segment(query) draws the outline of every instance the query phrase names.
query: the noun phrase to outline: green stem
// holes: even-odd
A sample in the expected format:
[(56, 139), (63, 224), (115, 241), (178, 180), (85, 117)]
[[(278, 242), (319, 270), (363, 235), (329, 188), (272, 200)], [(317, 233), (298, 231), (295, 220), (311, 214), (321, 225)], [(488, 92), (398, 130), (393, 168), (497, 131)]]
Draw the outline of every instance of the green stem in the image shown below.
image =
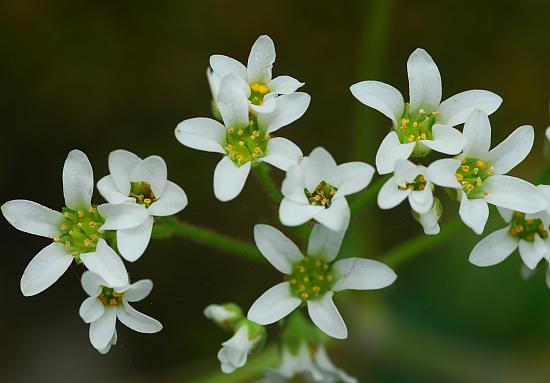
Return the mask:
[(357, 197), (353, 201), (350, 206), (350, 208), (352, 213), (358, 213), (369, 203), (376, 198), (379, 191), (383, 185), (390, 177), (390, 175), (386, 175), (380, 178), (379, 178), (369, 187)]
[(275, 184), (269, 173), (269, 168), (265, 163), (260, 163), (253, 168), (258, 180), (261, 184), (264, 189), (272, 199), (277, 204), (281, 202), (283, 197), (281, 193)]

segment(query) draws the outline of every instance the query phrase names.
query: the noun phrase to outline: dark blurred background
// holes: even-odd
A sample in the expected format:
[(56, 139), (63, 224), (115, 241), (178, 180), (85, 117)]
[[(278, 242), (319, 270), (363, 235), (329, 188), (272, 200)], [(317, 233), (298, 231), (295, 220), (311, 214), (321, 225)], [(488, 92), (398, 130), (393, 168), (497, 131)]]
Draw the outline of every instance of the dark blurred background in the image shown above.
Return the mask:
[[(61, 167), (69, 150), (77, 147), (87, 153), (94, 167), (96, 181), (107, 173), (107, 155), (113, 149), (126, 148), (143, 157), (159, 153), (169, 164), (169, 178), (185, 188), (191, 202), (180, 217), (251, 242), (253, 224), (270, 222), (273, 210), (266, 195), (252, 177), (238, 199), (223, 205), (212, 196), (212, 175), (219, 156), (185, 148), (174, 139), (174, 126), (185, 118), (210, 115), (210, 95), (205, 73), (210, 54), (224, 53), (245, 63), (252, 43), (260, 34), (270, 34), (278, 52), (273, 74), (289, 74), (307, 83), (302, 89), (313, 96), (307, 115), (278, 133), (298, 143), (305, 153), (322, 144), (340, 161), (365, 160), (373, 164), (376, 147), (386, 133), (388, 120), (352, 98), (348, 86), (363, 79), (378, 79), (394, 85), (407, 96), (406, 59), (415, 48), (423, 47), (431, 54), (442, 72), (444, 98), (468, 89), (490, 89), (505, 98), (502, 107), (491, 117), (494, 146), (520, 124), (534, 124), (538, 140), (529, 158), (512, 173), (531, 179), (544, 167), (542, 151), (550, 97), (550, 1), (365, 1), (325, 2), (281, 0), (276, 2), (198, 1), (45, 1), (5, 0), (0, 3), (0, 109), (3, 132), (0, 174), (3, 184), (0, 201), (24, 197), (59, 210), (62, 205)], [(3, 245), (0, 284), (2, 290), (0, 382), (252, 382), (258, 375), (236, 379), (219, 377), (216, 355), (220, 343), (228, 337), (201, 315), (206, 304), (236, 301), (246, 310), (257, 296), (281, 278), (271, 266), (255, 263), (178, 238), (153, 242), (139, 262), (127, 265), (133, 279), (150, 278), (156, 283), (152, 295), (135, 307), (159, 319), (166, 326), (160, 334), (142, 335), (118, 325), (119, 344), (103, 357), (89, 344), (87, 327), (77, 313), (84, 296), (77, 276), (83, 271), (73, 266), (52, 288), (34, 298), (23, 298), (18, 284), (26, 264), (49, 240), (18, 232), (4, 221), (0, 227)], [(482, 269), (468, 264), (468, 253), (479, 238), (465, 228), (440, 245), (395, 268), (399, 276), (396, 284), (382, 291), (340, 294), (336, 299), (350, 328), (350, 340), (331, 342), (329, 350), (336, 363), (362, 382), (550, 382), (550, 294), (543, 281), (543, 267), (528, 281), (521, 280), (517, 253), (497, 267)], [(394, 246), (422, 233), (405, 204), (387, 213), (370, 204), (363, 215), (355, 217), (343, 251), (350, 255), (380, 258)], [(444, 199), (446, 221), (456, 217), (456, 206)], [(490, 221), (486, 234), (503, 224), (497, 216)]]

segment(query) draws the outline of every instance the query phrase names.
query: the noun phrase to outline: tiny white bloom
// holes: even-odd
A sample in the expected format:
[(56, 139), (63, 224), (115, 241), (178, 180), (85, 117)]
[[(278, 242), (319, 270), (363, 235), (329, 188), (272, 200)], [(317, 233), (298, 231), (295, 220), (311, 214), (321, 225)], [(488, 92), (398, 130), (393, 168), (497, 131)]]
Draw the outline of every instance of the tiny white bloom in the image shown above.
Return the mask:
[(378, 204), (381, 209), (390, 209), (398, 205), (404, 200), (408, 198), (411, 208), (416, 212), (420, 214), (427, 214), (433, 206), (433, 184), (445, 187), (457, 188), (461, 187), (455, 176), (455, 172), (460, 165), (460, 161), (453, 159), (442, 159), (432, 163), (430, 166), (426, 167), (420, 165), (416, 165), (407, 160), (399, 160), (396, 162), (394, 175), (383, 185), (378, 195)]
[(214, 55), (210, 57), (210, 65), (212, 69), (207, 69), (207, 76), (214, 101), (218, 99), (220, 84), (223, 78), (229, 74), (234, 74), (237, 78), (241, 87), (245, 93), (249, 103), (249, 107), (256, 112), (265, 113), (271, 112), (276, 108), (276, 104), (279, 100), (277, 96), (291, 94), (305, 84), (289, 76), (278, 76), (272, 80), (272, 69), (276, 56), (274, 44), (271, 38), (266, 35), (261, 35), (252, 46), (246, 67), (238, 61), (227, 56), (221, 55)]
[(232, 303), (222, 305), (214, 304), (209, 305), (205, 308), (204, 313), (205, 317), (213, 321), (221, 327), (227, 329), (232, 328), (238, 322), (242, 320), (244, 316), (240, 307)]
[(423, 214), (419, 214), (413, 210), (413, 217), (420, 223), (423, 228), (425, 234), (430, 235), (437, 235), (440, 231), (440, 227), (438, 221), (441, 216), (442, 212), (442, 208), (441, 203), (438, 198), (434, 198), (434, 202), (432, 207), (427, 213)]
[(278, 284), (268, 290), (253, 303), (247, 315), (248, 319), (263, 325), (271, 324), (285, 317), (302, 304), (306, 304), (311, 319), (316, 326), (328, 335), (340, 339), (347, 339), (347, 328), (332, 299), (335, 292), (350, 289), (358, 290), (379, 289), (390, 285), (395, 281), (396, 275), (389, 267), (377, 261), (358, 258), (349, 258), (334, 262), (344, 236), (348, 223), (341, 231), (332, 231), (322, 225), (316, 224), (312, 231), (309, 242), (307, 256), (303, 256), (298, 247), (278, 230), (268, 225), (255, 225), (254, 235), (257, 246), (266, 259), (278, 270), (288, 276), (286, 281)]
[(0, 208), (4, 216), (17, 230), (53, 239), (54, 242), (43, 249), (31, 260), (23, 274), (20, 285), (22, 293), (26, 296), (36, 295), (49, 287), (59, 279), (69, 267), (73, 260), (84, 265), (89, 269), (99, 274), (112, 285), (119, 286), (127, 284), (127, 271), (121, 259), (108, 245), (104, 238), (104, 222), (117, 220), (124, 216), (130, 219), (139, 219), (142, 214), (131, 206), (113, 210), (108, 203), (97, 207), (91, 205), (93, 190), (93, 171), (87, 156), (79, 150), (73, 150), (68, 155), (63, 168), (63, 190), (66, 207), (60, 213), (34, 202), (26, 200), (13, 200), (7, 202)]
[(127, 260), (132, 262), (138, 259), (144, 252), (148, 245), (150, 239), (155, 216), (167, 216), (175, 214), (184, 209), (188, 202), (185, 192), (176, 184), (167, 179), (167, 167), (165, 162), (160, 156), (152, 156), (142, 159), (133, 153), (125, 150), (116, 150), (110, 153), (108, 163), (110, 174), (104, 177), (97, 183), (97, 187), (102, 196), (112, 204), (109, 209), (120, 209), (113, 204), (119, 204), (124, 206), (131, 205), (142, 212), (140, 219), (122, 219), (105, 223), (109, 230), (117, 230), (117, 246), (122, 256)]
[(286, 176), (282, 184), (282, 193), (284, 197), (279, 208), (279, 216), (282, 223), (288, 226), (295, 226), (300, 225), (312, 219), (324, 225), (333, 230), (341, 230), (349, 213), (349, 207), (345, 196), (359, 191), (365, 188), (370, 182), (374, 173), (374, 168), (368, 164), (361, 162), (350, 162), (337, 165), (332, 156), (321, 146), (312, 151), (310, 155), (302, 160), (296, 165), (288, 169)]
[(393, 130), (386, 136), (378, 150), (376, 157), (376, 167), (380, 174), (391, 173), (397, 160), (410, 158), (411, 154), (424, 155), (430, 150), (452, 155), (460, 153), (465, 144), (462, 134), (453, 127), (463, 123), (474, 109), (478, 108), (491, 115), (500, 106), (502, 99), (494, 93), (483, 90), (471, 90), (460, 93), (441, 102), (442, 92), (441, 78), (438, 68), (429, 54), (424, 49), (416, 49), (410, 56), (407, 63), (410, 103), (405, 103), (402, 94), (392, 86), (376, 81), (363, 81), (351, 86), (351, 92), (360, 102), (381, 112), (392, 120)]
[(89, 296), (80, 306), (79, 313), (84, 322), (90, 324), (89, 334), (90, 342), (99, 352), (104, 353), (108, 352), (111, 346), (117, 343), (116, 324), (117, 319), (129, 328), (141, 333), (156, 333), (162, 329), (161, 323), (154, 319), (134, 309), (129, 303), (141, 301), (150, 294), (153, 284), (150, 280), (142, 280), (120, 287), (112, 287), (99, 276), (93, 272), (87, 271), (82, 274), (81, 283), (83, 288)]
[(491, 126), (487, 115), (482, 110), (475, 110), (466, 121), (463, 132), (467, 142), (462, 154), (456, 158), (462, 161), (456, 173), (457, 180), (461, 183), (461, 188), (457, 190), (457, 196), (460, 201), (459, 213), (462, 220), (477, 234), (482, 233), (489, 215), (488, 203), (504, 208), (523, 212), (530, 214), (538, 212), (547, 208), (548, 204), (540, 190), (530, 183), (521, 179), (504, 175), (525, 159), (532, 147), (534, 140), (534, 131), (532, 126), (522, 126), (518, 128), (506, 139), (490, 151)]
[(229, 201), (238, 196), (243, 188), (252, 166), (259, 162), (266, 162), (282, 170), (286, 171), (291, 165), (296, 164), (302, 156), (300, 148), (291, 141), (285, 138), (279, 137), (272, 138), (271, 134), (277, 130), (295, 121), (305, 113), (310, 101), (310, 96), (299, 92), (282, 96), (278, 98), (276, 109), (269, 113), (250, 113), (246, 94), (239, 85), (236, 75), (228, 74), (222, 79), (218, 96), (218, 106), (225, 125), (215, 120), (207, 118), (194, 118), (183, 121), (176, 127), (175, 134), (179, 142), (188, 147), (204, 151), (220, 153), (224, 156), (216, 167), (214, 174), (214, 194), (220, 201)]
[(232, 373), (237, 369), (242, 367), (246, 364), (248, 357), (256, 348), (262, 344), (265, 339), (265, 330), (263, 327), (245, 320), (243, 320), (232, 338), (222, 343), (222, 347), (218, 352), (217, 356), (221, 364), (222, 373)]

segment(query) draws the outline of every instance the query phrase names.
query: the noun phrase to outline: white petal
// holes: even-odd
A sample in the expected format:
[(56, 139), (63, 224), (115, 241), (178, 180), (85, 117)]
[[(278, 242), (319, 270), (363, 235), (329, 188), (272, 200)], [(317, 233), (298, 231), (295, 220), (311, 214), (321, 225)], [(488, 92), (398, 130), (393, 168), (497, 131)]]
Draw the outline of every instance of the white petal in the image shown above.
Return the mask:
[(381, 289), (390, 285), (396, 280), (397, 276), (391, 268), (380, 262), (368, 259), (352, 258), (336, 261), (332, 269), (336, 273), (337, 281), (333, 288), (334, 292), (348, 289), (359, 290)]
[(513, 217), (514, 211), (509, 209), (498, 207), (497, 208), (497, 209), (499, 213), (506, 223), (509, 223)]
[(534, 142), (534, 131), (532, 126), (525, 125), (518, 128), (497, 146), (490, 151), (486, 159), (494, 168), (495, 174), (506, 174), (525, 159), (531, 150)]
[(101, 290), (101, 286), (107, 284), (100, 276), (88, 270), (82, 274), (81, 279), (81, 284), (85, 292), (90, 296), (95, 296), (99, 294)]
[(535, 235), (535, 240), (533, 241), (519, 240), (519, 251), (521, 258), (526, 266), (532, 270), (534, 270), (538, 264), (543, 258), (547, 250), (543, 240), (537, 235)]
[(393, 125), (396, 126), (398, 121), (402, 116), (405, 104), (402, 94), (395, 88), (387, 84), (376, 81), (362, 81), (351, 86), (350, 89), (352, 94), (362, 103), (377, 110), (382, 113), (393, 121)]
[(309, 106), (311, 98), (307, 93), (300, 92), (290, 94), (281, 96), (277, 98), (277, 105), (274, 111), (270, 113), (262, 114), (258, 114), (258, 124), (260, 128), (268, 133), (271, 133), (281, 128), (290, 124), (300, 118), (305, 112)]
[(117, 231), (117, 243), (118, 249), (123, 258), (130, 262), (133, 262), (140, 258), (145, 251), (150, 241), (152, 229), (154, 221), (154, 217), (148, 217), (143, 223), (136, 227)]
[(217, 74), (210, 68), (207, 68), (206, 74), (212, 96), (212, 101), (213, 105), (217, 108), (217, 104), (216, 101), (219, 88), (219, 85), (221, 81), (221, 77)]
[(332, 262), (337, 256), (342, 242), (348, 227), (350, 218), (349, 214), (345, 219), (344, 226), (339, 230), (329, 230), (326, 226), (319, 224), (315, 224), (311, 232), (308, 245), (308, 255), (320, 256), (327, 262)]
[(496, 111), (502, 103), (502, 98), (494, 93), (484, 90), (471, 90), (457, 94), (442, 102), (438, 109), (439, 113), (439, 121), (444, 124), (454, 126), (464, 123), (475, 109), (481, 109), (485, 114), (489, 115)]
[(214, 193), (217, 199), (224, 202), (231, 200), (239, 195), (243, 188), (251, 168), (251, 163), (249, 162), (239, 167), (228, 157), (224, 156), (222, 160), (217, 165), (214, 172)]
[(116, 319), (116, 307), (104, 307), (104, 313), (99, 319), (95, 321), (90, 324), (89, 335), (90, 340), (94, 348), (99, 349), (105, 349), (112, 339), (115, 331)]
[(76, 149), (69, 152), (63, 168), (63, 190), (66, 206), (73, 210), (86, 209), (90, 209), (94, 184), (92, 167), (86, 155), (81, 151)]
[(90, 323), (95, 321), (99, 319), (104, 313), (104, 306), (100, 300), (96, 296), (92, 296), (84, 300), (79, 309), (79, 314), (85, 323)]
[(275, 228), (268, 225), (258, 224), (254, 226), (254, 237), (256, 245), (262, 254), (276, 269), (285, 274), (291, 274), (293, 265), (303, 259), (303, 256), (297, 246), (281, 232)]
[(435, 151), (446, 154), (454, 155), (461, 152), (466, 144), (466, 141), (462, 134), (456, 129), (446, 125), (435, 124), (432, 129), (433, 135), (433, 140), (422, 140), (421, 143)]
[(259, 82), (265, 84), (269, 83), (272, 77), (272, 67), (276, 57), (274, 44), (271, 38), (266, 35), (262, 35), (256, 40), (251, 49), (248, 60), (247, 69), (248, 79), (249, 83)]
[(210, 152), (215, 152), (225, 154), (225, 150), (222, 146), (225, 144), (226, 130), (224, 126), (219, 122), (209, 118), (193, 118), (182, 121), (178, 124), (175, 130), (175, 136), (180, 143), (188, 147), (199, 150)]
[(129, 195), (131, 189), (130, 178), (133, 169), (140, 163), (141, 159), (133, 153), (125, 150), (115, 150), (109, 154), (108, 165), (109, 163), (109, 170), (118, 191), (127, 196)]
[(431, 208), (433, 204), (433, 196), (431, 188), (428, 184), (427, 187), (422, 191), (412, 191), (409, 195), (409, 202), (413, 210), (420, 214), (424, 214), (428, 212)]
[(104, 239), (99, 239), (95, 252), (82, 254), (81, 253), (80, 258), (86, 267), (91, 271), (99, 275), (111, 287), (122, 287), (128, 285), (128, 274), (124, 265), (124, 264), (120, 258), (107, 244)]
[(22, 276), (20, 287), (24, 296), (33, 296), (45, 290), (56, 282), (65, 272), (69, 267), (73, 260), (72, 255), (66, 250), (62, 244), (56, 242), (47, 246), (38, 253), (34, 257), (27, 266)]
[(410, 190), (399, 190), (399, 183), (395, 176), (386, 181), (386, 182), (379, 191), (377, 199), (378, 206), (382, 209), (390, 209), (395, 207), (407, 198), (410, 193)]
[(153, 286), (153, 282), (148, 279), (143, 279), (145, 280), (140, 280), (130, 285), (124, 292), (124, 298), (129, 302), (134, 302), (141, 301), (149, 295), (152, 290)]
[(246, 68), (243, 64), (236, 60), (230, 57), (222, 55), (212, 55), (209, 61), (212, 68), (216, 75), (220, 77), (224, 77), (228, 74), (232, 73), (242, 78), (242, 79), (246, 79), (247, 75), (246, 72)]
[(547, 202), (541, 192), (533, 185), (528, 182), (518, 178), (505, 175), (495, 175), (488, 178), (484, 183), (483, 188), (488, 194), (484, 199), (489, 203), (502, 207), (530, 214), (535, 213), (547, 208)]
[(410, 107), (413, 112), (423, 108), (430, 112), (436, 111), (441, 101), (442, 89), (440, 73), (435, 63), (429, 54), (425, 50), (418, 48), (412, 53), (407, 62), (407, 68), (409, 83)]
[(459, 210), (459, 214), (464, 223), (469, 227), (477, 234), (482, 234), (489, 215), (489, 211), (487, 203), (484, 199), (468, 199), (465, 193), (462, 190), (461, 201)]
[(150, 184), (152, 191), (156, 196), (160, 196), (163, 194), (167, 180), (167, 167), (165, 161), (159, 156), (153, 155), (155, 156), (150, 156), (139, 162), (130, 175), (130, 180), (133, 182), (146, 182)]
[(1, 208), (2, 213), (8, 222), (17, 229), (24, 232), (49, 238), (52, 238), (60, 233), (60, 226), (64, 220), (63, 215), (59, 212), (53, 210), (43, 206), (35, 202), (26, 200), (12, 200), (3, 204)]
[(402, 183), (407, 182), (411, 182), (419, 175), (424, 175), (425, 169), (423, 166), (414, 164), (413, 162), (406, 160), (398, 160), (395, 164), (394, 175), (395, 179)]
[(396, 132), (394, 131), (388, 133), (382, 142), (376, 154), (376, 167), (379, 174), (384, 175), (393, 172), (396, 162), (401, 159), (408, 159), (413, 151), (416, 143), (401, 144)]
[(452, 188), (461, 189), (462, 187), (456, 178), (456, 171), (461, 163), (459, 160), (451, 159), (442, 159), (433, 162), (426, 170), (428, 178), (430, 181), (439, 186)]
[(308, 312), (311, 319), (318, 328), (330, 336), (339, 339), (346, 339), (348, 334), (346, 326), (341, 316), (333, 302), (332, 297), (334, 293), (330, 290), (320, 300), (310, 300), (307, 302)]
[(269, 140), (266, 149), (266, 155), (257, 161), (266, 162), (286, 172), (291, 166), (296, 165), (303, 156), (301, 149), (291, 141), (285, 138), (280, 137), (276, 137)]
[(144, 333), (155, 333), (161, 331), (163, 327), (161, 323), (155, 319), (144, 314), (136, 310), (130, 305), (125, 301), (123, 301), (123, 306), (118, 306), (117, 309), (116, 314), (118, 318), (123, 324), (137, 332)]
[(437, 235), (440, 231), (440, 227), (438, 223), (440, 212), (438, 214), (436, 205), (434, 200), (434, 204), (428, 213), (423, 214), (419, 214), (418, 221), (422, 226), (425, 234), (428, 235)]
[(472, 113), (468, 118), (465, 123), (463, 131), (464, 138), (466, 139), (466, 145), (463, 150), (465, 156), (476, 158), (485, 158), (489, 150), (491, 141), (491, 126), (487, 114), (480, 110), (476, 109)]
[(288, 169), (285, 177), (282, 183), (281, 187), (281, 191), (283, 196), (297, 203), (310, 205), (305, 193), (304, 189), (306, 188), (305, 176), (304, 172), (305, 168), (303, 165), (304, 158), (298, 165), (292, 166)]
[(152, 204), (148, 209), (149, 214), (155, 216), (167, 216), (175, 214), (181, 211), (187, 206), (188, 200), (186, 194), (181, 187), (171, 181), (167, 181), (163, 194), (156, 198), (160, 198)]
[(292, 77), (288, 76), (279, 76), (274, 79), (268, 84), (270, 91), (280, 94), (289, 94), (294, 92), (305, 84)]
[(262, 105), (256, 105), (249, 101), (248, 105), (251, 110), (256, 114), (265, 114), (272, 113), (275, 109), (277, 107), (277, 103), (276, 99), (278, 98), (277, 94), (272, 92), (264, 95)]
[(101, 349), (97, 349), (98, 352), (102, 354), (107, 354), (110, 350), (113, 345), (116, 345), (118, 337), (117, 336), (116, 327), (113, 336), (111, 340), (106, 347)]
[(331, 204), (329, 208), (324, 208), (316, 214), (313, 218), (318, 222), (327, 227), (328, 229), (337, 231), (344, 230), (347, 225), (349, 218), (350, 213), (349, 206), (345, 197), (337, 198), (338, 199), (333, 198)]
[(313, 192), (318, 185), (323, 181), (336, 186), (340, 186), (340, 178), (337, 165), (331, 154), (325, 149), (321, 147), (317, 147), (312, 151), (308, 157), (303, 160), (302, 164), (304, 168), (304, 172), (307, 190)]
[(128, 203), (114, 204), (107, 203), (98, 206), (98, 212), (105, 220), (104, 224), (100, 227), (100, 231), (111, 230), (119, 230), (131, 228), (141, 225), (149, 216), (147, 209), (143, 206), (133, 202), (126, 202)]
[(349, 163), (344, 163), (337, 166), (337, 170), (340, 176), (340, 185), (338, 185), (338, 190), (333, 198), (347, 195), (358, 192), (366, 187), (371, 181), (375, 171), (371, 165), (363, 162), (347, 162)]
[(288, 198), (284, 198), (281, 203), (279, 207), (279, 218), (282, 224), (286, 226), (298, 226), (310, 220), (324, 209), (324, 207), (298, 203), (293, 201)]
[(317, 350), (315, 357), (315, 361), (318, 366), (323, 370), (332, 374), (336, 375), (342, 382), (347, 383), (358, 383), (357, 379), (348, 375), (345, 371), (336, 367), (329, 358), (324, 345), (321, 344)]
[[(97, 188), (100, 193), (109, 203), (113, 203), (115, 204), (134, 201), (134, 198), (130, 197), (126, 194), (121, 193), (115, 184), (114, 180), (112, 175), (107, 175), (100, 180), (97, 184)], [(130, 183), (128, 180), (128, 186)]]
[(219, 90), (217, 102), (218, 107), (223, 119), (225, 127), (237, 129), (248, 125), (248, 98), (242, 87), (242, 85), (238, 78), (231, 74), (229, 74), (222, 79)]
[(267, 325), (275, 322), (286, 316), (301, 304), (301, 300), (298, 298), (291, 295), (290, 286), (288, 282), (283, 282), (274, 286), (265, 292), (256, 300), (248, 311), (247, 318), (252, 321), (262, 325)]
[(474, 265), (483, 267), (490, 266), (500, 263), (510, 255), (518, 246), (518, 241), (508, 234), (509, 227), (505, 227), (490, 234), (477, 243), (473, 249), (469, 257), (469, 261)]

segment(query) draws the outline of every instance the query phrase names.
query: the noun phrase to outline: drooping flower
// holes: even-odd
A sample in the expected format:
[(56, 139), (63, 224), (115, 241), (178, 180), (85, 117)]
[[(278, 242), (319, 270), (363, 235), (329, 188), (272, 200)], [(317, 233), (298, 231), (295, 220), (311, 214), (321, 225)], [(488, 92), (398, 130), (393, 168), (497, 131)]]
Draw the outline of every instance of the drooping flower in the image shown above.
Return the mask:
[(204, 311), (204, 316), (211, 320), (212, 320), (221, 327), (225, 329), (229, 329), (233, 328), (236, 323), (244, 318), (241, 308), (235, 304), (231, 303), (228, 303), (223, 305), (213, 304), (206, 307)]
[(334, 262), (337, 255), (349, 221), (348, 214), (344, 230), (334, 231), (316, 223), (310, 237), (307, 254), (305, 257), (293, 242), (276, 229), (267, 225), (256, 225), (254, 229), (255, 241), (261, 253), (275, 268), (287, 276), (284, 282), (278, 284), (268, 290), (253, 303), (247, 315), (248, 319), (263, 325), (271, 324), (285, 317), (302, 304), (306, 305), (311, 319), (316, 326), (328, 335), (342, 340), (347, 337), (347, 328), (332, 299), (335, 292), (350, 289), (358, 290), (379, 289), (390, 285), (395, 281), (396, 275), (389, 267), (377, 261), (358, 258), (348, 258)]
[(421, 214), (418, 213), (413, 210), (412, 211), (413, 218), (420, 223), (423, 229), (425, 234), (430, 235), (437, 235), (440, 231), (440, 227), (438, 222), (442, 214), (442, 208), (441, 203), (438, 198), (434, 198), (433, 204), (431, 209), (427, 213)]
[(141, 280), (131, 284), (127, 281), (126, 285), (121, 287), (112, 287), (99, 276), (93, 272), (87, 271), (82, 274), (81, 283), (83, 288), (89, 296), (80, 306), (79, 313), (84, 322), (90, 324), (89, 336), (92, 346), (102, 353), (107, 353), (112, 345), (117, 343), (116, 323), (117, 319), (129, 328), (141, 333), (156, 333), (162, 329), (161, 323), (154, 319), (138, 311), (131, 306), (129, 302), (137, 302), (142, 300), (150, 294), (153, 284), (150, 280)]
[(452, 127), (464, 123), (474, 109), (480, 109), (489, 115), (496, 111), (503, 101), (499, 96), (491, 92), (483, 90), (471, 90), (460, 93), (441, 102), (442, 91), (441, 78), (438, 68), (429, 54), (424, 49), (416, 49), (409, 58), (407, 64), (410, 102), (405, 103), (402, 94), (392, 86), (376, 81), (363, 81), (351, 86), (351, 92), (360, 102), (381, 112), (392, 120), (393, 129), (383, 140), (376, 155), (376, 167), (380, 174), (391, 173), (397, 160), (408, 159), (411, 155), (422, 156), (431, 150), (452, 155), (459, 154), (466, 143), (460, 132)]
[(167, 167), (165, 161), (160, 156), (152, 156), (142, 159), (133, 153), (125, 150), (116, 150), (110, 153), (108, 163), (110, 174), (102, 178), (97, 184), (98, 190), (107, 201), (113, 204), (134, 205), (143, 212), (141, 220), (135, 220), (131, 227), (120, 228), (114, 222), (111, 229), (117, 230), (117, 246), (122, 256), (127, 260), (132, 262), (138, 259), (144, 252), (148, 245), (150, 239), (155, 216), (169, 216), (177, 213), (185, 208), (188, 201), (185, 192), (176, 184), (167, 179)]
[(63, 168), (63, 191), (66, 205), (60, 213), (32, 201), (24, 200), (14, 200), (6, 202), (1, 208), (4, 217), (17, 229), (28, 233), (53, 239), (53, 243), (41, 250), (30, 262), (24, 272), (21, 281), (21, 291), (26, 296), (31, 296), (42, 292), (58, 280), (69, 267), (73, 260), (84, 265), (89, 269), (100, 275), (113, 286), (123, 286), (127, 280), (127, 271), (120, 257), (110, 248), (105, 239), (105, 232), (112, 222), (118, 222), (118, 226), (123, 228), (142, 218), (141, 210), (131, 206), (112, 206), (108, 204), (97, 206), (91, 204), (93, 189), (93, 171), (87, 156), (79, 150), (73, 150), (68, 155)]
[(460, 201), (459, 214), (465, 224), (478, 234), (482, 233), (489, 215), (488, 203), (504, 208), (530, 214), (538, 212), (547, 208), (548, 204), (541, 192), (533, 184), (518, 178), (504, 175), (525, 159), (532, 147), (534, 140), (534, 131), (532, 126), (522, 126), (518, 128), (506, 139), (490, 151), (491, 126), (487, 115), (480, 110), (475, 110), (466, 121), (463, 132), (467, 142), (462, 154), (457, 157), (462, 162), (456, 173), (457, 180), (461, 183), (461, 188), (457, 190), (457, 197)]
[(265, 341), (265, 327), (244, 319), (237, 325), (237, 329), (234, 335), (228, 340), (222, 343), (222, 347), (218, 352), (217, 356), (221, 364), (221, 368), (222, 372), (229, 374), (242, 367), (246, 364), (249, 355), (258, 350)]
[(365, 188), (370, 182), (374, 173), (374, 168), (368, 164), (361, 162), (350, 162), (337, 165), (332, 156), (321, 146), (312, 151), (310, 155), (302, 160), (297, 164), (288, 169), (286, 176), (282, 184), (282, 193), (284, 197), (279, 208), (279, 218), (284, 225), (291, 226), (300, 225), (312, 219), (333, 230), (341, 230), (349, 213), (349, 207), (345, 196), (359, 191)]
[(222, 79), (229, 74), (235, 75), (248, 100), (249, 106), (254, 112), (270, 113), (275, 109), (278, 95), (290, 95), (305, 84), (289, 76), (278, 76), (272, 80), (272, 69), (276, 56), (274, 44), (271, 38), (266, 35), (261, 35), (252, 46), (246, 67), (238, 61), (230, 57), (223, 55), (214, 55), (210, 57), (210, 65), (212, 69), (207, 69), (207, 76), (214, 101), (218, 99), (219, 90)]
[(286, 171), (291, 165), (296, 164), (302, 156), (300, 148), (291, 141), (285, 138), (279, 137), (272, 138), (271, 134), (277, 130), (293, 122), (302, 116), (309, 105), (310, 99), (309, 95), (299, 92), (279, 97), (277, 101), (277, 108), (269, 113), (249, 113), (247, 98), (235, 74), (228, 74), (222, 79), (218, 96), (218, 106), (223, 119), (224, 125), (215, 120), (207, 118), (194, 118), (183, 121), (176, 127), (175, 134), (179, 142), (188, 147), (204, 151), (220, 153), (224, 156), (216, 167), (214, 174), (214, 194), (220, 201), (229, 201), (238, 196), (243, 188), (252, 166), (259, 162), (266, 162), (282, 170)]

